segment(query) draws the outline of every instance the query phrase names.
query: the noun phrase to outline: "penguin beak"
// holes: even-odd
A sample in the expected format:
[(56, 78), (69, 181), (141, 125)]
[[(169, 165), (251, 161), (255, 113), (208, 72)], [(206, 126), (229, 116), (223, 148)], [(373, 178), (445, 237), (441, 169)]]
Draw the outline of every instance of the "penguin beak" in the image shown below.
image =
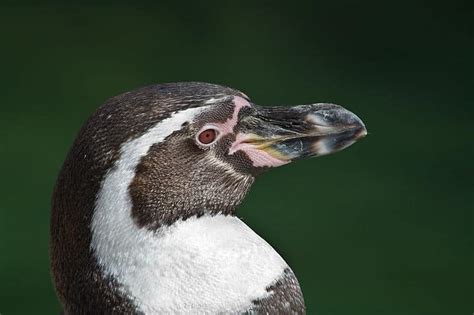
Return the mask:
[(359, 117), (339, 105), (320, 103), (321, 104), (303, 105), (288, 108), (282, 107), (262, 107), (254, 106), (256, 111), (251, 115), (242, 118), (237, 136), (229, 151), (230, 155), (240, 150), (245, 152), (253, 162), (254, 166), (269, 167), (282, 165), (294, 160), (307, 157), (326, 155), (346, 148), (361, 138), (367, 135), (366, 127)]

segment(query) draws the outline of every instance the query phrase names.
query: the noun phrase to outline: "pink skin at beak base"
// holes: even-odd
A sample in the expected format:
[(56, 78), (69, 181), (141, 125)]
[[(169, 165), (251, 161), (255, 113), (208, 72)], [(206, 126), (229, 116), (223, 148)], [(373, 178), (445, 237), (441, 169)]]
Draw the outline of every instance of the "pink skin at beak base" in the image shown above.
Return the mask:
[(241, 109), (245, 107), (249, 107), (251, 106), (249, 102), (243, 98), (239, 96), (234, 96), (234, 97), (233, 101), (235, 105), (234, 110), (232, 117), (227, 120), (226, 122), (222, 123), (216, 123), (212, 125), (214, 125), (219, 129), (221, 133), (220, 136), (224, 136), (225, 135), (233, 132), (235, 126), (237, 125), (238, 121), (238, 115)]
[(250, 135), (242, 134), (238, 133), (236, 139), (229, 149), (229, 155), (233, 155), (236, 151), (243, 151), (248, 157), (252, 162), (254, 167), (276, 167), (284, 165), (291, 161), (284, 161), (274, 157), (268, 153), (262, 150), (256, 148), (253, 144), (246, 142), (248, 140), (252, 137)]

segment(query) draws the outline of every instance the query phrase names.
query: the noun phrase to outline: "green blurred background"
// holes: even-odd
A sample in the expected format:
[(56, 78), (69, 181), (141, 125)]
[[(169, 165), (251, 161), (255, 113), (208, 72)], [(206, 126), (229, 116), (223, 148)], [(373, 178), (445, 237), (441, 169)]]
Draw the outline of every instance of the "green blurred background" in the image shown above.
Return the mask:
[(264, 105), (334, 102), (345, 106), (359, 115), (367, 125), (370, 135), (349, 149), (335, 155), (303, 161), (268, 172), (258, 180), (240, 210), (239, 215), (282, 254), (299, 278), (310, 314), (469, 314), (473, 313), (473, 167), (473, 98), (467, 92), (473, 88), (472, 6), (465, 2), (438, 5), (433, 2), (398, 4), (353, 1), (295, 2), (171, 2), (130, 4), (114, 1), (107, 4), (64, 5), (59, 2), (41, 5), (4, 3), (0, 5), (1, 110), (0, 303), (0, 314), (56, 314), (60, 308), (50, 280), (48, 250), (50, 197), (57, 173), (81, 124), (107, 98), (131, 89), (160, 82), (203, 81), (223, 84), (242, 90), (256, 103)]

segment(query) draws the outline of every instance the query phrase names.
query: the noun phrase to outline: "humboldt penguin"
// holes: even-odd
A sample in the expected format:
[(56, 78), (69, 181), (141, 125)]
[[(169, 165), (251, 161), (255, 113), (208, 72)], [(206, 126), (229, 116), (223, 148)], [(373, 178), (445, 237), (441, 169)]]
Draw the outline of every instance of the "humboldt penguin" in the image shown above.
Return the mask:
[(344, 149), (367, 134), (363, 122), (354, 114), (338, 105), (322, 103), (289, 107), (264, 107), (253, 103), (247, 95), (235, 89), (208, 83), (189, 82), (152, 85), (119, 95), (108, 100), (88, 119), (77, 136), (59, 174), (52, 198), (51, 233), (50, 249), (52, 274), (56, 291), (66, 314), (87, 313), (168, 314), (192, 313), (221, 314), (305, 314), (303, 295), (294, 273), (281, 256), (266, 242), (237, 217), (236, 211), (257, 176), (263, 172), (301, 158), (323, 155)]

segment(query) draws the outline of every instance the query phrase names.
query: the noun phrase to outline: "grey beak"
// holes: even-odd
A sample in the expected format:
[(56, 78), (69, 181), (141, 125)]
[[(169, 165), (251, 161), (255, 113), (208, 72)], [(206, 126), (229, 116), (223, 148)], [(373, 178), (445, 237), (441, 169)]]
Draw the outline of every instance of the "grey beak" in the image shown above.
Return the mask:
[(301, 105), (287, 108), (283, 107), (256, 107), (257, 111), (254, 115), (247, 117), (242, 123), (243, 132), (252, 135), (245, 141), (283, 161), (289, 161), (306, 157), (326, 155), (346, 148), (361, 138), (367, 135), (367, 130), (362, 120), (353, 113), (338, 105), (322, 103), (308, 105)]

